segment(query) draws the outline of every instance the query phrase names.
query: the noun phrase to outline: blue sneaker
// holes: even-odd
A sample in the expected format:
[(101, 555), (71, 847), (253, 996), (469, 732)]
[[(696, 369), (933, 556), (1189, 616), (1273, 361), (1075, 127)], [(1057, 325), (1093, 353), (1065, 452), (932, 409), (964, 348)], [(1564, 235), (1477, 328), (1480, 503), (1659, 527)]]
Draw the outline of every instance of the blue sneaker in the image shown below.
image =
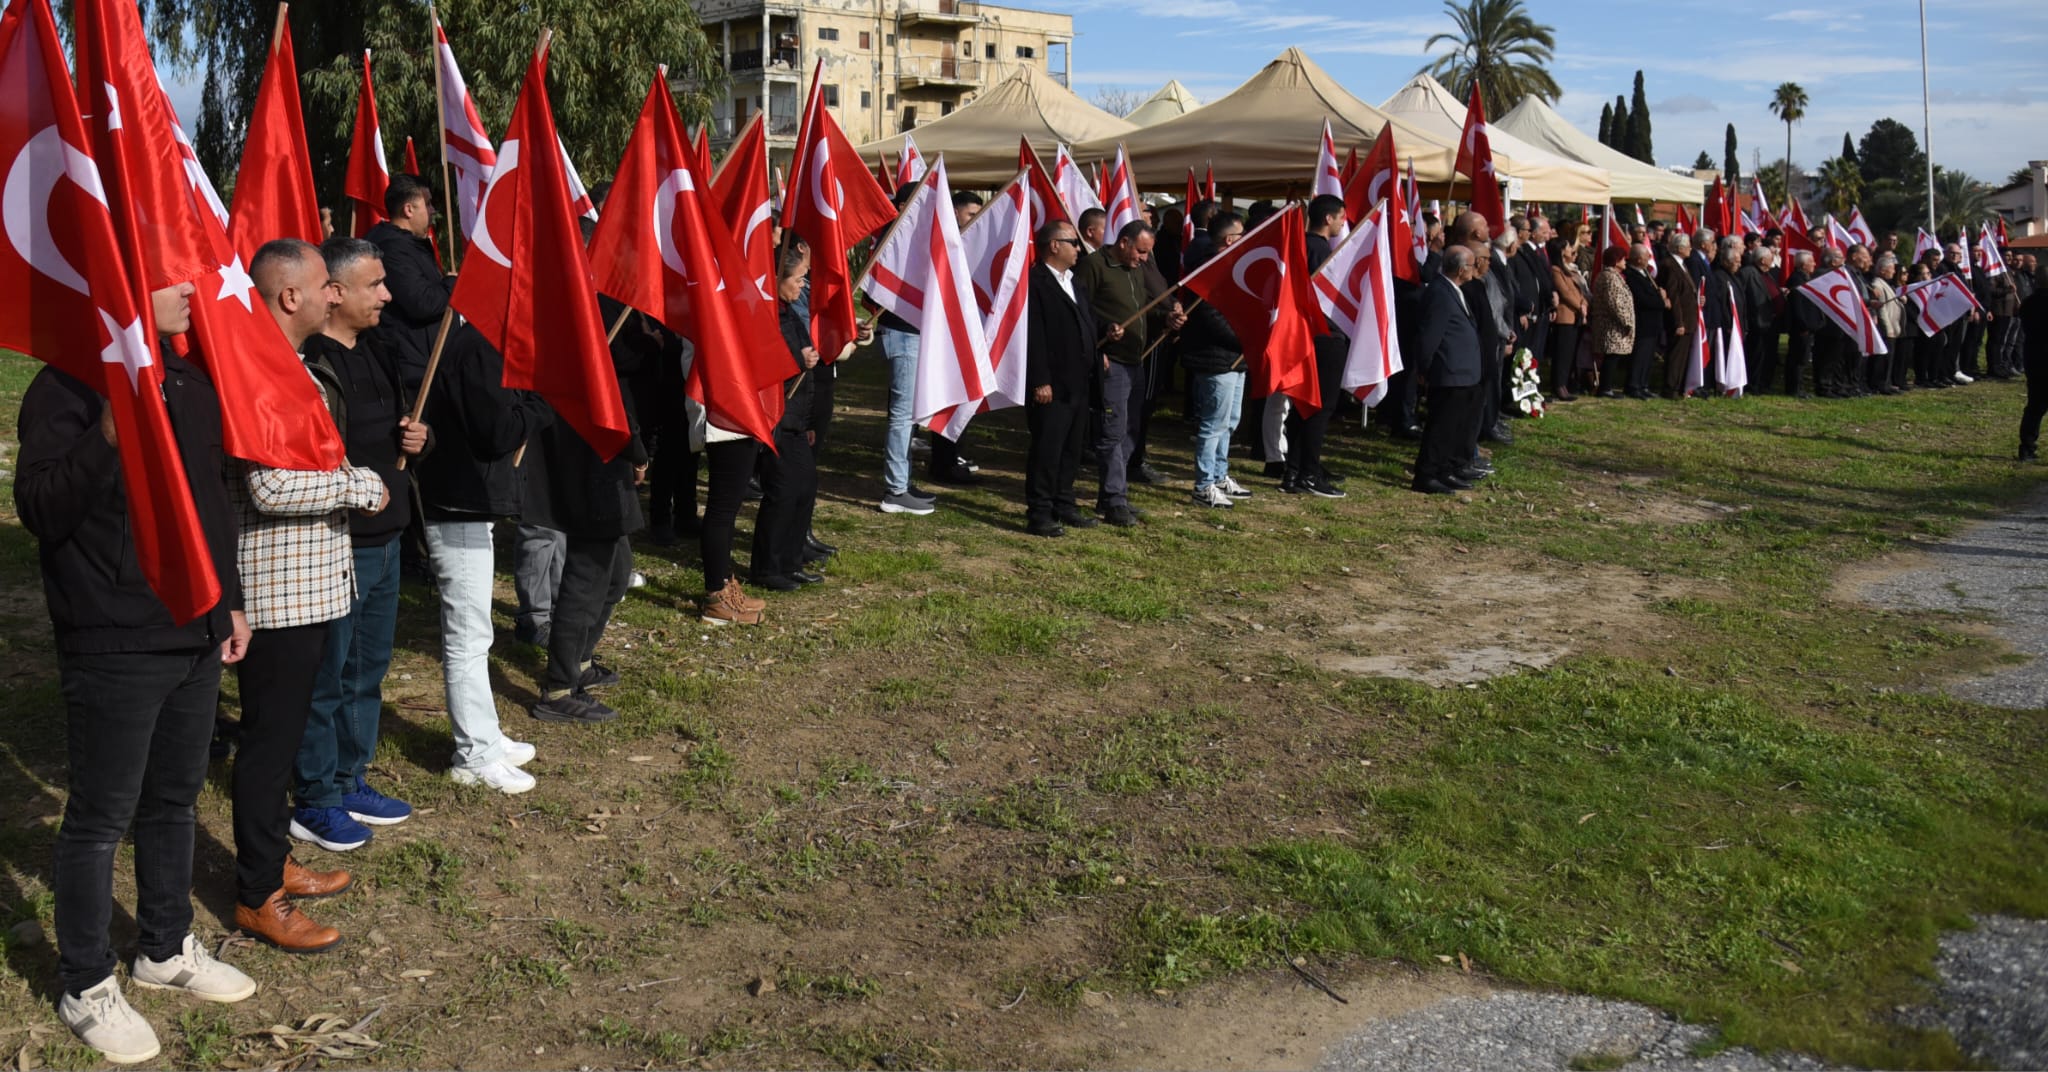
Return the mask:
[(372, 839), (372, 832), (352, 818), (346, 809), (338, 807), (318, 808), (300, 807), (295, 809), (289, 828), (290, 836), (294, 839), (311, 843), (332, 852), (346, 852), (360, 847)]
[(413, 809), (408, 803), (387, 796), (369, 787), (362, 776), (358, 774), (354, 790), (343, 794), (343, 808), (351, 818), (360, 823), (376, 826), (400, 824), (412, 815)]

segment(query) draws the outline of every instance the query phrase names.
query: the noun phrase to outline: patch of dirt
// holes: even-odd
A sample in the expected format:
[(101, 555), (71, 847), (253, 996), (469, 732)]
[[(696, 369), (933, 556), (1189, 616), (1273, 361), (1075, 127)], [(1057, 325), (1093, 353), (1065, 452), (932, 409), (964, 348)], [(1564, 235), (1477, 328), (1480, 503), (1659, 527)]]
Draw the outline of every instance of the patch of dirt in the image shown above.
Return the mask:
[(1454, 553), (1404, 571), (1404, 584), (1361, 576), (1332, 605), (1354, 608), (1347, 617), (1328, 623), (1314, 660), (1324, 668), (1358, 675), (1402, 678), (1441, 687), (1471, 683), (1524, 669), (1540, 669), (1573, 652), (1631, 652), (1674, 628), (1655, 609), (1657, 602), (1688, 594), (1693, 586), (1673, 578), (1612, 567), (1548, 568), (1534, 561), (1512, 565)]

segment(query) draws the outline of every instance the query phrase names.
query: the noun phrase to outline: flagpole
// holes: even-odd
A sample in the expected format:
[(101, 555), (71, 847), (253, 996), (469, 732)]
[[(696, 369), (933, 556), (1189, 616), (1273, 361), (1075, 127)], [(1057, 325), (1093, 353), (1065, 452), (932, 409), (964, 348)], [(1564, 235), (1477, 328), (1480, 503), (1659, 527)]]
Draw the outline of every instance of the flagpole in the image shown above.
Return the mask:
[(1930, 233), (1936, 233), (1935, 197), (1933, 183), (1933, 171), (1931, 137), (1931, 112), (1927, 50), (1926, 0), (1919, 0), (1919, 10), (1923, 92), (1923, 133), (1922, 138), (1925, 155), (1928, 198), (1928, 228)]
[[(450, 306), (445, 308), (437, 334), (428, 359), (420, 388), (409, 416), (411, 422), (416, 423), (421, 419), (437, 372), (439, 362), (456, 316), (455, 310)], [(399, 470), (405, 470), (407, 458), (401, 453), (396, 465)]]
[(434, 32), (431, 45), (434, 62), (436, 111), (439, 128), (439, 152), (444, 190), (443, 213), (450, 241), (448, 249), (448, 269), (451, 273), (457, 270), (459, 245), (456, 234), (457, 206), (452, 196), (452, 183), (448, 158), (448, 127), (442, 90), (442, 51), (440, 47), (441, 28), (435, 6), (429, 3), (430, 27)]
[[(1223, 258), (1215, 256), (1184, 276), (1177, 286), (1168, 288), (1166, 292), (1153, 299), (1116, 326), (1120, 328), (1127, 328), (1163, 302), (1175, 296), (1180, 289), (1185, 289), (1188, 280), (1211, 268)], [(1266, 220), (1245, 233), (1244, 240), (1249, 238), (1289, 213), (1300, 210), (1298, 203), (1290, 203), (1287, 207), (1275, 213)]]

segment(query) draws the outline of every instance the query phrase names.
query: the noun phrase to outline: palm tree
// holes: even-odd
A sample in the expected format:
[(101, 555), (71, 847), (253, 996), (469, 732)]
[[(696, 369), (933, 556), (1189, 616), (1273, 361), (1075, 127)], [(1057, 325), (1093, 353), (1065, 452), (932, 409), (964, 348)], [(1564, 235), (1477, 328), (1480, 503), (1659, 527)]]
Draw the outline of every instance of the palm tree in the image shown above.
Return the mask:
[(1456, 26), (1456, 33), (1435, 33), (1423, 46), (1427, 52), (1442, 42), (1452, 49), (1438, 56), (1419, 73), (1429, 73), (1462, 99), (1468, 98), (1473, 84), (1477, 82), (1491, 116), (1502, 114), (1528, 95), (1553, 103), (1561, 94), (1561, 89), (1546, 69), (1556, 46), (1553, 28), (1533, 22), (1520, 0), (1443, 0), (1444, 7)]
[(1822, 188), (1823, 203), (1828, 211), (1838, 216), (1845, 216), (1860, 204), (1865, 189), (1860, 169), (1854, 160), (1841, 156), (1825, 160), (1816, 176)]
[(1789, 196), (1790, 186), (1790, 167), (1793, 125), (1803, 118), (1809, 101), (1806, 91), (1795, 82), (1786, 82), (1779, 85), (1773, 95), (1770, 108), (1787, 126), (1787, 147), (1784, 183)]
[(1988, 203), (1988, 188), (1964, 172), (1937, 167), (1934, 182), (1934, 197), (1936, 205), (1936, 229), (1939, 234), (1955, 234), (1988, 218), (1992, 211)]

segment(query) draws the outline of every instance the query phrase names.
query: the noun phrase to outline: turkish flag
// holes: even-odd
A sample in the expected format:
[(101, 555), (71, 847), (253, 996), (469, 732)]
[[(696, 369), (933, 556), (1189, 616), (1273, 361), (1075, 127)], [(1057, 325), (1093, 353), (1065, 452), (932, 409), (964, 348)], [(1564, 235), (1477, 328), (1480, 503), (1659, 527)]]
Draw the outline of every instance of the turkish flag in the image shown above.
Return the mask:
[(713, 176), (715, 172), (714, 162), (708, 135), (708, 124), (698, 126), (695, 137), (696, 173), (700, 176)]
[[(48, 0), (22, 0), (0, 15), (0, 158), (6, 164), (6, 243), (0, 246), (0, 345), (33, 355), (103, 394), (112, 408), (132, 536), (143, 575), (176, 622), (188, 622), (218, 604), (221, 591), (163, 399), (149, 296), (135, 263), (120, 244), (64, 61), (64, 55)], [(201, 473), (201, 479), (220, 480), (218, 473)], [(99, 436), (97, 425), (81, 434)]]
[(783, 226), (805, 240), (812, 253), (810, 310), (813, 336), (822, 359), (831, 362), (858, 333), (848, 255), (852, 247), (889, 226), (897, 216), (889, 196), (880, 188), (823, 102), (821, 79), (814, 75), (783, 207)]
[(1471, 89), (1454, 170), (1468, 176), (1474, 185), (1471, 207), (1488, 221), (1491, 235), (1500, 236), (1506, 225), (1506, 210), (1490, 144), (1487, 122), (1479, 84), (1475, 81)]
[(1030, 228), (1034, 234), (1047, 223), (1057, 221), (1073, 223), (1056, 182), (1047, 172), (1042, 161), (1026, 139), (1020, 138), (1019, 168), (1028, 173), (1028, 190), (1031, 213)]
[(603, 460), (611, 460), (631, 438), (566, 172), (565, 161), (545, 89), (546, 46), (531, 59), (493, 172), (478, 204), (467, 256), (449, 304), (469, 320), (503, 356), (505, 388), (536, 391)]
[(324, 237), (304, 129), (292, 40), (284, 4), (280, 4), (269, 56), (248, 121), (241, 163), (234, 189), (229, 232), (235, 248), (247, 262), (262, 243), (279, 238), (299, 238), (318, 245)]
[(93, 119), (89, 130), (116, 229), (147, 291), (193, 281), (191, 336), (198, 341), (194, 355), (212, 377), (221, 407), (225, 451), (232, 456), (274, 468), (328, 471), (345, 460), (341, 438), (315, 384), (255, 290), (245, 258), (229, 244), (226, 212), (184, 135), (156, 73), (136, 6), (119, 0), (74, 0), (76, 81)]
[(1417, 246), (1406, 194), (1400, 175), (1395, 134), (1389, 121), (1375, 139), (1344, 191), (1347, 221), (1355, 227), (1363, 220), (1368, 212), (1383, 199), (1388, 202), (1385, 242), (1393, 249), (1392, 264), (1396, 277), (1411, 282), (1420, 283), (1420, 260), (1408, 252)]
[(1263, 398), (1278, 393), (1288, 396), (1305, 413), (1321, 408), (1312, 336), (1325, 328), (1312, 290), (1300, 204), (1290, 204), (1184, 278), (1180, 285), (1214, 307), (1230, 325), (1240, 341), (1247, 363), (1252, 397)]
[(709, 184), (713, 218), (723, 221), (742, 258), (744, 278), (751, 279), (765, 300), (775, 298), (775, 251), (772, 239), (773, 203), (769, 188), (769, 159), (764, 118), (758, 111), (728, 151), (723, 166)]
[(1205, 163), (1205, 183), (1206, 199), (1213, 201), (1218, 200), (1218, 190), (1213, 169), (1213, 162)]
[(1357, 148), (1354, 144), (1348, 148), (1340, 179), (1340, 186), (1348, 187), (1350, 180), (1357, 172), (1360, 162)]
[(1629, 251), (1630, 244), (1627, 234), (1622, 228), (1610, 203), (1603, 217), (1601, 251), (1604, 255), (1605, 249), (1611, 247), (1622, 249), (1625, 253)]
[(1682, 233), (1689, 237), (1698, 230), (1697, 222), (1685, 205), (1679, 203), (1676, 207), (1677, 214), (1675, 227)]
[(384, 196), (390, 180), (371, 76), (371, 53), (365, 50), (348, 168), (344, 178), (343, 193), (354, 202), (352, 234), (361, 238), (377, 223), (386, 219)]
[[(1181, 250), (1183, 258), (1192, 245), (1196, 229), (1193, 210), (1197, 199), (1197, 178), (1191, 165), (1187, 170), (1187, 181), (1182, 228), (1182, 241)], [(1185, 271), (1185, 263), (1180, 266)]]
[[(784, 413), (782, 384), (792, 364), (778, 325), (771, 284), (754, 278), (728, 228), (718, 217), (694, 150), (685, 139), (663, 71), (654, 78), (589, 248), (598, 289), (656, 318), (692, 343), (695, 352), (684, 391), (705, 407), (708, 419), (720, 428), (747, 434), (772, 449), (774, 427)], [(743, 166), (742, 153), (753, 152), (757, 179), (734, 184), (766, 193), (765, 141), (755, 136), (758, 152), (737, 146), (727, 156), (727, 170)], [(768, 217), (762, 207), (759, 242), (766, 248)]]

